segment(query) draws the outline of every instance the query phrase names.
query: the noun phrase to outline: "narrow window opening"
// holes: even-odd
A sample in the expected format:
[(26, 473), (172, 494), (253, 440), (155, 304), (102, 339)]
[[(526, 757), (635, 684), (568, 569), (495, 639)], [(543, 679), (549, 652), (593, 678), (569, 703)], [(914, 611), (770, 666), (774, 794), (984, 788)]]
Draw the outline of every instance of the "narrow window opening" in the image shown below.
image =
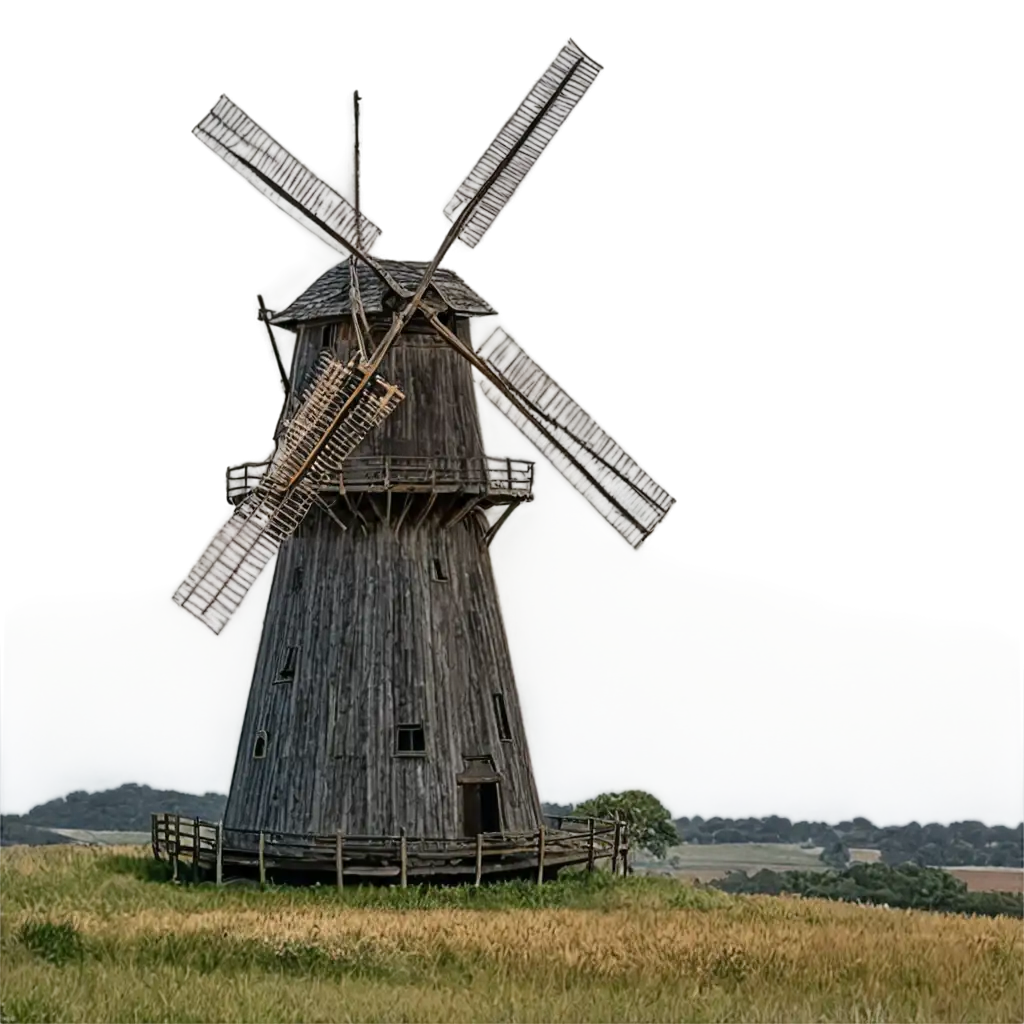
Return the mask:
[(296, 673), (297, 661), (299, 648), (295, 646), (288, 647), (284, 664), (280, 670), (274, 683), (285, 683), (294, 681)]
[(267, 731), (261, 730), (256, 733), (253, 749), (253, 759), (261, 759), (265, 758), (268, 739)]
[(447, 569), (442, 558), (438, 556), (432, 557), (432, 572), (434, 581), (441, 582), (447, 582), (449, 578), (447, 573)]
[(512, 738), (505, 700), (503, 694), (496, 692), (493, 696), (493, 700), (499, 735), (500, 740), (508, 742), (512, 740)]
[(323, 326), (321, 330), (321, 350), (332, 347), (334, 336), (334, 325), (329, 324)]
[(397, 753), (411, 755), (425, 753), (425, 736), (423, 726), (418, 724), (412, 725), (398, 725), (397, 730)]
[(304, 567), (301, 565), (296, 565), (293, 570), (291, 582), (291, 593), (298, 593), (302, 588), (304, 580)]

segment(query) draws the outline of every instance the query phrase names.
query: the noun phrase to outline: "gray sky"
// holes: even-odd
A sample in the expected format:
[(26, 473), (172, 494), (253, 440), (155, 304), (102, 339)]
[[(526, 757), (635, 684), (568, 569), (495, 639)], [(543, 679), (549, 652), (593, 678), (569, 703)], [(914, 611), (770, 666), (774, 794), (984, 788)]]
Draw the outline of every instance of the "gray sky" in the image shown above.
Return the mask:
[[(2, 69), (4, 126), (21, 152), (6, 161), (4, 422), (14, 461), (5, 475), (0, 807), (14, 813), (59, 794), (135, 781), (192, 791), (227, 790), (271, 575), (266, 573), (220, 638), (173, 605), (170, 595), (229, 511), (222, 496), (224, 466), (268, 455), (281, 392), (254, 298), (280, 309), (339, 257), (250, 188), (189, 134), (223, 91), (318, 173), (350, 195), (350, 92), (363, 93), (363, 208), (383, 229), (377, 256), (429, 259), (448, 225), (440, 211), (500, 126), (570, 35), (606, 68), (478, 248), (456, 247), (446, 261), (501, 312), (475, 324), (477, 342), (500, 322), (679, 502), (640, 553), (633, 552), (537, 454), (536, 501), (511, 518), (492, 551), (542, 797), (573, 802), (605, 789), (650, 788), (677, 815), (785, 814), (794, 818), (1019, 822), (1024, 800), (1021, 651), (1024, 506), (1021, 301), (1024, 153), (1020, 130), (1022, 8), (1015, 4), (519, 4), (492, 16), (478, 5), (297, 3), (22, 6), (7, 16), (9, 47)], [(532, 447), (484, 401), (480, 406), (491, 454), (534, 458)]]

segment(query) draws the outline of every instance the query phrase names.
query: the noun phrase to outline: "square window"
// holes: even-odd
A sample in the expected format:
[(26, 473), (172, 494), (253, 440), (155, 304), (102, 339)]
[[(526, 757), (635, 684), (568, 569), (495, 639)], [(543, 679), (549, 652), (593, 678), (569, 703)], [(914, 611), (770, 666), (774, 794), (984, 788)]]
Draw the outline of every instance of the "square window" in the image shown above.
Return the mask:
[(436, 556), (432, 558), (432, 577), (434, 581), (441, 582), (447, 582), (449, 578), (447, 573), (447, 569), (443, 559), (440, 557)]
[(397, 736), (396, 753), (406, 755), (417, 755), (425, 753), (425, 738), (423, 725), (398, 725), (397, 730)]

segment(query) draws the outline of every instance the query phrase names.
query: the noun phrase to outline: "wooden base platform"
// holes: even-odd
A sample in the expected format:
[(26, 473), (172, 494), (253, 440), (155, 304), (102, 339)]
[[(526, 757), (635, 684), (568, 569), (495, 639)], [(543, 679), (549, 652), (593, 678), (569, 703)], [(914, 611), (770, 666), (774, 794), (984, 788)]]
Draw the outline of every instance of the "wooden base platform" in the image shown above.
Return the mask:
[(619, 823), (598, 819), (558, 818), (554, 827), (542, 827), (533, 833), (491, 833), (470, 837), (451, 838), (388, 836), (303, 835), (225, 829), (222, 824), (156, 812), (152, 816), (152, 847), (155, 858), (171, 862), (175, 876), (215, 880), (218, 884), (231, 877), (309, 884), (318, 882), (332, 884), (389, 883), (397, 885), (463, 883), (529, 878), (539, 883), (554, 878), (562, 867), (585, 864), (592, 871), (599, 860), (610, 859), (612, 871), (625, 870), (627, 859), (625, 832)]

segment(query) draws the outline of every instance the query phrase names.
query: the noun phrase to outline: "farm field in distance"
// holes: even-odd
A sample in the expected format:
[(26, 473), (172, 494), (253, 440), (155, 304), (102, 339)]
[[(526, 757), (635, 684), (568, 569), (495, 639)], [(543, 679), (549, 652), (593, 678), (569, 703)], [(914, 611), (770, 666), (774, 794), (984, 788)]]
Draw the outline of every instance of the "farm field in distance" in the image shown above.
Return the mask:
[[(824, 871), (828, 868), (820, 859), (821, 848), (779, 843), (749, 843), (705, 844), (687, 843), (670, 848), (663, 859), (657, 860), (642, 854), (637, 861), (637, 872), (706, 883), (724, 877), (729, 871), (742, 871), (751, 874), (763, 869), (779, 872), (792, 870), (809, 871)], [(970, 891), (997, 891), (1024, 892), (1024, 870), (1016, 868), (948, 867), (944, 869), (966, 883)], [(851, 849), (851, 857), (854, 862), (874, 862), (880, 858), (879, 851), (870, 849)]]

